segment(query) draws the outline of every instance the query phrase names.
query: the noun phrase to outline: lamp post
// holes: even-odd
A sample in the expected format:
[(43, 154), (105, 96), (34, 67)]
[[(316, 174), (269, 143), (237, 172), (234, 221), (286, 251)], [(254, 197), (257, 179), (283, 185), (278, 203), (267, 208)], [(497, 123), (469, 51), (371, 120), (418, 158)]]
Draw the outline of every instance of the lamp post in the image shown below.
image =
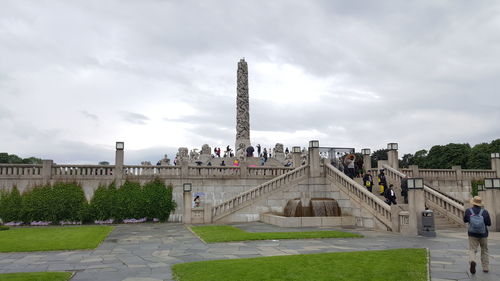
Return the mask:
[(369, 172), (367, 171), (371, 170), (371, 151), (369, 148), (365, 148), (361, 150), (363, 157), (363, 168), (365, 172)]
[(499, 177), (500, 177), (500, 153), (498, 152), (493, 152), (495, 153), (491, 153), (491, 164), (492, 170), (496, 171), (496, 176)]
[(192, 192), (191, 194), (192, 188), (192, 184), (190, 183), (183, 183), (183, 190), (184, 208), (183, 221), (186, 225), (187, 224), (191, 223), (192, 201)]
[(115, 180), (118, 187), (120, 187), (122, 182), (121, 183), (123, 176), (124, 154), (124, 142), (116, 142), (115, 147), (116, 151), (115, 152)]
[(389, 166), (390, 166), (395, 169), (399, 169), (398, 150), (398, 144), (396, 143), (389, 143), (387, 144), (388, 154), (388, 158)]
[(410, 232), (415, 235), (420, 233), (422, 229), (422, 213), (425, 209), (425, 205), (424, 184), (423, 178), (408, 178), (408, 204), (410, 219)]
[(310, 141), (309, 142), (309, 154), (308, 156), (310, 173), (310, 177), (319, 177), (321, 172), (320, 169), (320, 164), (319, 145), (319, 141), (317, 140), (312, 140)]
[(301, 160), (302, 156), (301, 149), (299, 146), (293, 146), (292, 149), (292, 157), (294, 168), (301, 166)]

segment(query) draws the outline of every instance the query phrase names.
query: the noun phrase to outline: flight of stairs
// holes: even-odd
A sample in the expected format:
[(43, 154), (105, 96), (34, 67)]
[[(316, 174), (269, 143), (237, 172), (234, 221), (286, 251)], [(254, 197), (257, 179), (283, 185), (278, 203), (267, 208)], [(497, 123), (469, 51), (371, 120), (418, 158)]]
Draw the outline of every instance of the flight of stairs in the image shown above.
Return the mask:
[(449, 220), (442, 214), (436, 211), (434, 211), (435, 229), (437, 230), (456, 229), (463, 228), (463, 226), (461, 226), (454, 222)]

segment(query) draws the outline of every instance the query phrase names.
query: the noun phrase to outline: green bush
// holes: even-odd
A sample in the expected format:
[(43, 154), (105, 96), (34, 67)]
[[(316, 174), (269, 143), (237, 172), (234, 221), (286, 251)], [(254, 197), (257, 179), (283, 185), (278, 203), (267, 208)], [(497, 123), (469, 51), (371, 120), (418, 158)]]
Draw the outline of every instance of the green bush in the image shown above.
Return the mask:
[(2, 191), (0, 195), (0, 218), (5, 222), (22, 221), (22, 198), (16, 186), (14, 186), (10, 192)]
[(53, 209), (53, 219), (55, 222), (64, 221), (82, 221), (83, 210), (86, 206), (87, 202), (82, 188), (78, 184), (74, 183), (56, 183), (52, 188), (51, 192), (52, 194), (51, 198)]
[(107, 187), (103, 185), (99, 186), (97, 190), (94, 193), (93, 197), (90, 202), (90, 212), (92, 219), (97, 220), (105, 220), (117, 217), (118, 208), (117, 207), (117, 190), (114, 182)]
[(121, 188), (118, 189), (116, 195), (117, 210), (116, 219), (121, 220), (131, 218), (142, 218), (146, 216), (146, 210), (144, 196), (140, 184), (136, 182), (126, 181)]
[(1, 225), (0, 225), (0, 231), (3, 231), (11, 229), (7, 226)]
[(29, 191), (23, 193), (22, 197), (23, 221), (27, 223), (34, 221), (55, 221), (55, 214), (52, 197), (52, 188), (49, 184), (45, 186), (36, 187)]
[(172, 186), (165, 187), (165, 185), (160, 179), (156, 178), (156, 179), (146, 184), (143, 189), (145, 204), (146, 216), (151, 219), (156, 218), (160, 219), (160, 221), (166, 221), (169, 216), (171, 211), (175, 209), (175, 202), (172, 201)]

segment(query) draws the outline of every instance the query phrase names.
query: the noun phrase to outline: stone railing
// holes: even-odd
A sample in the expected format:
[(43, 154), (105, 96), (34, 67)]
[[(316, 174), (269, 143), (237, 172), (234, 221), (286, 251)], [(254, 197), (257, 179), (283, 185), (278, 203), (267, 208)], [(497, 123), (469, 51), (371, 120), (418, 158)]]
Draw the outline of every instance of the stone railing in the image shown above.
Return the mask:
[(340, 187), (349, 197), (357, 202), (361, 205), (367, 208), (370, 213), (386, 226), (388, 230), (393, 230), (392, 220), (391, 207), (386, 203), (375, 195), (370, 192), (365, 188), (351, 179), (339, 170), (330, 164), (326, 162), (325, 169), (327, 179), (334, 183), (338, 183)]
[(52, 165), (51, 174), (53, 176), (75, 176), (79, 177), (84, 176), (94, 177), (105, 176), (112, 176), (114, 172), (115, 167), (107, 165)]
[(462, 177), (463, 179), (474, 180), (483, 180), (486, 178), (497, 178), (496, 171), (492, 170), (462, 170)]
[(424, 192), (425, 196), (426, 206), (431, 209), (439, 212), (456, 223), (462, 226), (464, 225), (463, 219), (465, 210), (463, 203), (461, 204), (447, 197), (433, 189), (427, 186), (424, 186)]
[(307, 177), (309, 169), (309, 166), (302, 166), (271, 180), (240, 194), (231, 199), (213, 207), (212, 210), (212, 216), (214, 222), (234, 212), (251, 204), (256, 198), (260, 198), (261, 196), (270, 194), (275, 191), (281, 188), (297, 182)]
[(212, 167), (202, 166), (189, 166), (188, 171), (188, 175), (191, 176), (215, 177), (240, 177), (241, 175), (241, 168), (239, 167), (227, 166), (216, 166)]
[[(425, 203), (427, 207), (431, 209), (439, 212), (460, 225), (463, 225), (464, 205), (461, 201), (439, 191), (425, 185), (424, 184), (424, 189)], [(383, 165), (386, 170), (386, 175), (400, 182), (400, 181), (406, 175), (398, 171), (387, 165)]]
[(405, 174), (409, 177), (420, 177), (427, 181), (432, 180), (481, 180), (485, 178), (496, 178), (496, 171), (492, 170), (478, 170), (460, 169), (459, 167), (456, 169), (401, 169), (401, 172)]
[(0, 164), (0, 177), (24, 177), (41, 176), (42, 166), (43, 165), (29, 164)]
[(155, 166), (135, 165), (123, 165), (123, 174), (126, 176), (181, 176), (181, 170), (180, 166)]
[(282, 175), (287, 173), (293, 170), (295, 168), (289, 167), (248, 167), (248, 175), (251, 176), (270, 176), (274, 177)]

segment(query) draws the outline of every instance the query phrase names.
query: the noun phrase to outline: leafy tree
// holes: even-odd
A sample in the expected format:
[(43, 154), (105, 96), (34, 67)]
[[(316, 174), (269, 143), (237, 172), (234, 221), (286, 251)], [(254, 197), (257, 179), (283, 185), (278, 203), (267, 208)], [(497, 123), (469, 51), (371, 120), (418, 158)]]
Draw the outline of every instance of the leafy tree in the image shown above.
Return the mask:
[(426, 158), (425, 164), (425, 168), (438, 169), (449, 169), (453, 166), (460, 166), (463, 168), (467, 168), (467, 161), (471, 152), (471, 148), (469, 144), (457, 144), (451, 143), (444, 146), (437, 145), (432, 147), (428, 154)]
[(101, 161), (97, 164), (100, 165), (109, 165), (111, 164), (107, 161)]
[(377, 164), (379, 160), (388, 160), (388, 153), (387, 155), (388, 149), (381, 149), (373, 152), (371, 156), (371, 166), (373, 167), (377, 167)]
[(126, 181), (121, 188), (117, 189), (117, 219), (121, 220), (131, 218), (141, 218), (147, 216), (145, 208), (145, 202), (142, 190), (140, 184), (136, 182)]
[(483, 144), (478, 144), (474, 146), (471, 150), (470, 156), (468, 160), (467, 161), (467, 168), (472, 169), (491, 169), (491, 166), (490, 153), (494, 151), (491, 149), (489, 144), (485, 143), (481, 143)]
[(22, 221), (21, 217), (22, 213), (22, 199), (20, 193), (15, 185), (10, 192), (2, 191), (0, 195), (0, 218), (5, 222)]
[(166, 187), (164, 183), (160, 179), (156, 178), (156, 179), (146, 184), (143, 188), (145, 204), (146, 214), (149, 219), (157, 218), (161, 221), (166, 221), (171, 213), (175, 208), (175, 204), (172, 200), (172, 186)]
[(90, 211), (94, 220), (105, 220), (117, 217), (117, 190), (114, 182), (107, 187), (102, 185), (94, 192), (94, 195), (90, 202)]

